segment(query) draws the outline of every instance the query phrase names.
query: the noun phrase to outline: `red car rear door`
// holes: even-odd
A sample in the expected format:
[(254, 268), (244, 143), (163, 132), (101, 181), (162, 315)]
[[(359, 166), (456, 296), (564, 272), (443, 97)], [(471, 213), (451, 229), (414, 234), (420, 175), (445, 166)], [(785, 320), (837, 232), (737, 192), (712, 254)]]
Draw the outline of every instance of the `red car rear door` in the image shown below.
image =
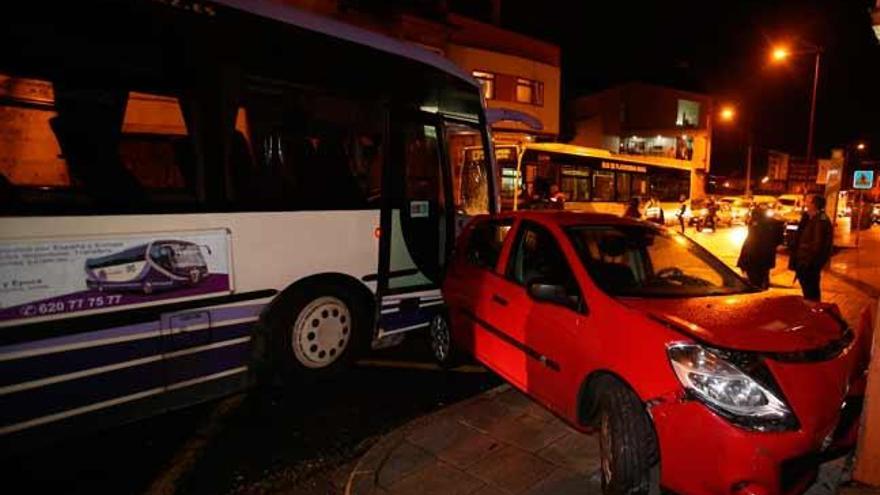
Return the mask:
[(498, 277), (495, 272), (501, 256), (504, 243), (513, 222), (512, 218), (479, 219), (465, 230), (463, 241), (447, 276), (444, 285), (444, 295), (451, 309), (450, 314), (455, 343), (473, 354), (490, 367), (495, 368), (494, 362), (497, 355), (491, 338), (485, 334), (480, 315), (484, 313), (491, 303), (492, 286)]

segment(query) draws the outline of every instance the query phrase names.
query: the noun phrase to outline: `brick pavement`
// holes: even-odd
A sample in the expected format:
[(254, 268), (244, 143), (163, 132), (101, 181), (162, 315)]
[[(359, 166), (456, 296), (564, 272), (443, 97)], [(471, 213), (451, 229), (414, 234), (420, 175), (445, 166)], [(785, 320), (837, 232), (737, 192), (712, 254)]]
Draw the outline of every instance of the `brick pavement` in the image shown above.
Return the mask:
[[(509, 386), (504, 386), (417, 420), (385, 436), (354, 465), (343, 468), (334, 478), (330, 491), (347, 494), (436, 494), (491, 495), (501, 494), (556, 495), (601, 493), (597, 439), (577, 432)], [(837, 303), (846, 319), (855, 324), (859, 314), (880, 292), (880, 249), (880, 228), (863, 235), (860, 249), (843, 248), (835, 257), (822, 279), (823, 299)], [(694, 238), (731, 266), (735, 264), (745, 231), (734, 228), (712, 233), (691, 233)], [(848, 461), (843, 459), (823, 466), (816, 484), (809, 490), (808, 495), (829, 495), (836, 492), (839, 484), (847, 479)], [(778, 266), (771, 276), (772, 291), (797, 293), (801, 290), (795, 285), (784, 254), (780, 254)], [(850, 238), (841, 238), (844, 245)]]

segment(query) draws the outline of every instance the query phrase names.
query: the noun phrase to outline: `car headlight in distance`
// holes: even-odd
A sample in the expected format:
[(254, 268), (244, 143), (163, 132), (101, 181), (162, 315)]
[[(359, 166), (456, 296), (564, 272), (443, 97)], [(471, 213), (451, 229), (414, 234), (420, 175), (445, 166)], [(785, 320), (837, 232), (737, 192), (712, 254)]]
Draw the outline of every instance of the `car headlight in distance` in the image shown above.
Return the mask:
[(687, 343), (677, 343), (669, 346), (667, 352), (672, 367), (678, 379), (689, 394), (702, 402), (712, 410), (738, 426), (749, 429), (763, 431), (797, 429), (797, 423), (790, 409), (779, 396), (757, 380), (723, 357), (720, 352), (697, 344)]

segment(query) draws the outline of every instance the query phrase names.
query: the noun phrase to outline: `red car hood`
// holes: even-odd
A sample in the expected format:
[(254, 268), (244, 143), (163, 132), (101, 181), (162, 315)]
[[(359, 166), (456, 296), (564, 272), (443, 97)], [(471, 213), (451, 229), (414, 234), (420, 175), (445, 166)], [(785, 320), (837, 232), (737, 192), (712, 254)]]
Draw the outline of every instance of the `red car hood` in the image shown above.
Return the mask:
[(811, 305), (798, 296), (765, 293), (699, 298), (668, 299), (664, 298), (623, 298), (620, 302), (673, 324), (696, 339), (718, 347), (746, 351), (779, 352), (798, 352), (820, 348), (840, 339), (845, 331), (825, 307)]

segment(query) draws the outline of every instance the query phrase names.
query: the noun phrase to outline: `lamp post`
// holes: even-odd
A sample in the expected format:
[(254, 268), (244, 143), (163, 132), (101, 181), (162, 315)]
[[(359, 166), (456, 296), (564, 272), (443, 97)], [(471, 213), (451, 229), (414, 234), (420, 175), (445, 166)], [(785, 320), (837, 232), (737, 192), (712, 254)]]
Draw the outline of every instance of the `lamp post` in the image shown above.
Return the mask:
[[(751, 197), (751, 179), (752, 167), (753, 145), (753, 135), (751, 130), (751, 126), (746, 123), (747, 141), (746, 173), (745, 192), (745, 197)], [(730, 123), (734, 121), (737, 115), (736, 109), (731, 105), (724, 105), (719, 112), (718, 115), (719, 120), (726, 123)]]
[(771, 51), (770, 58), (775, 63), (783, 63), (793, 55), (810, 54), (814, 55), (814, 67), (811, 98), (807, 145), (806, 152), (806, 164), (809, 165), (813, 162), (813, 151), (816, 105), (818, 84), (821, 60), (822, 48), (819, 46), (811, 44), (803, 44), (805, 45), (796, 52), (792, 52), (790, 48), (784, 45), (777, 46)]

